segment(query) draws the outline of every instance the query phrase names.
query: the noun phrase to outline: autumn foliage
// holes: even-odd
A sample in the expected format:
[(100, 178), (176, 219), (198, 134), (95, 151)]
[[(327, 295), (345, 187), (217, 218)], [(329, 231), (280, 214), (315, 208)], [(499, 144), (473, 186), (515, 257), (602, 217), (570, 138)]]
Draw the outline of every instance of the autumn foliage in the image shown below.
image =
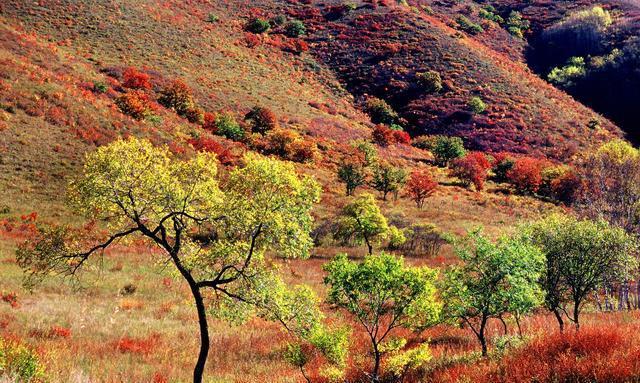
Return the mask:
[(451, 174), (461, 180), (466, 185), (473, 184), (478, 191), (482, 190), (487, 177), (487, 173), (491, 166), (491, 165), (485, 154), (480, 152), (470, 152), (466, 156), (453, 160)]
[(121, 95), (115, 100), (116, 104), (123, 113), (130, 116), (135, 119), (139, 120), (143, 119), (151, 114), (151, 103), (147, 94), (140, 90), (132, 90)]
[(124, 70), (123, 74), (123, 78), (122, 85), (127, 88), (148, 90), (152, 87), (149, 75), (136, 69), (135, 67), (129, 67)]
[(517, 191), (527, 194), (536, 193), (539, 189), (542, 183), (542, 171), (545, 165), (545, 161), (535, 158), (527, 157), (523, 157), (516, 160), (515, 161), (512, 168), (507, 172), (507, 177), (509, 181)]
[(421, 171), (415, 171), (411, 173), (405, 187), (408, 195), (416, 204), (418, 208), (422, 208), (426, 199), (433, 194), (438, 184), (433, 178), (430, 172), (423, 170)]

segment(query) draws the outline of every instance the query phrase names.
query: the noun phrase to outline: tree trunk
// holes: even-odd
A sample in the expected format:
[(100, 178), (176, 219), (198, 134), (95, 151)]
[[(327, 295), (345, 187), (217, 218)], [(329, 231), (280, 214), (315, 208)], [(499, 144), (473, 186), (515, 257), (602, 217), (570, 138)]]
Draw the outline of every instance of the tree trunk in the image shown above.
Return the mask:
[(379, 352), (377, 344), (374, 344), (374, 359), (375, 357), (374, 363), (374, 367), (372, 373), (372, 383), (378, 383), (379, 381), (379, 373), (381, 358), (380, 352)]
[(557, 320), (559, 325), (559, 329), (562, 334), (564, 331), (564, 322), (562, 318), (562, 316), (559, 310), (558, 309), (554, 309), (553, 312)]
[(573, 320), (575, 324), (576, 330), (577, 331), (579, 331), (580, 327), (579, 318), (579, 310), (580, 302), (576, 302), (574, 303), (573, 314)]
[(485, 333), (487, 318), (483, 318), (481, 323), (480, 328), (477, 334), (479, 340), (481, 344), (482, 354), (483, 358), (488, 356), (488, 350), (486, 338)]
[(368, 249), (368, 254), (371, 255), (373, 254), (373, 247), (368, 237), (369, 236), (364, 235), (365, 242)]
[(191, 291), (194, 298), (197, 310), (200, 333), (200, 349), (198, 358), (194, 369), (193, 378), (193, 383), (202, 383), (206, 361), (207, 361), (210, 345), (209, 332), (206, 311), (202, 295), (198, 287), (190, 284)]

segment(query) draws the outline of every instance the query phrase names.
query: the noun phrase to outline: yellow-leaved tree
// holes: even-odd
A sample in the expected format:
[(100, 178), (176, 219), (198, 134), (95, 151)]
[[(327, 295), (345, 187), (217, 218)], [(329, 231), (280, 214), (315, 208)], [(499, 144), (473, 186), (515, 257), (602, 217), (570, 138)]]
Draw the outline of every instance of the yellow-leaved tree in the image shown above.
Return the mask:
[[(18, 262), (25, 272), (25, 281), (29, 286), (52, 274), (75, 278), (87, 262), (118, 241), (130, 237), (144, 238), (160, 249), (190, 288), (198, 315), (200, 334), (200, 351), (194, 371), (194, 382), (201, 382), (210, 346), (207, 313), (239, 319), (255, 314), (282, 323), (291, 334), (303, 338), (316, 338), (323, 329), (321, 313), (316, 304), (317, 299), (309, 288), (290, 289), (278, 278), (275, 268), (265, 258), (265, 251), (287, 258), (308, 256), (312, 243), (309, 233), (312, 225), (311, 208), (319, 199), (319, 186), (312, 178), (298, 176), (291, 164), (252, 155), (245, 157), (245, 166), (231, 171), (223, 183), (217, 177), (217, 161), (213, 155), (201, 153), (187, 160), (175, 158), (166, 148), (153, 146), (149, 141), (132, 138), (115, 142), (87, 155), (82, 176), (70, 184), (71, 205), (81, 214), (104, 223), (108, 229), (108, 237), (97, 239), (78, 238), (71, 229), (60, 227), (40, 227), (38, 235), (21, 245), (17, 251)], [(205, 289), (213, 292), (211, 302), (205, 302)]]

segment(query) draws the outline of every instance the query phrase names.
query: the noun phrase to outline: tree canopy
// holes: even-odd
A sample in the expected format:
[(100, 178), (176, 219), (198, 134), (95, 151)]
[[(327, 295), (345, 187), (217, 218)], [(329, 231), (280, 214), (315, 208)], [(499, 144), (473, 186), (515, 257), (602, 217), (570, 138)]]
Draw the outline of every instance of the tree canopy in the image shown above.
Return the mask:
[[(81, 178), (70, 184), (71, 205), (79, 212), (104, 224), (111, 233), (98, 244), (89, 244), (95, 239), (79, 237), (69, 228), (41, 228), (39, 234), (19, 247), (17, 254), (18, 264), (25, 270), (27, 283), (34, 283), (51, 274), (75, 277), (92, 255), (98, 255), (117, 241), (134, 237), (142, 237), (161, 249), (189, 286), (198, 312), (201, 340), (200, 354), (194, 372), (194, 382), (201, 382), (209, 348), (207, 305), (217, 315), (239, 320), (253, 313), (281, 322), (291, 332), (303, 337), (315, 332), (318, 325), (318, 315), (306, 315), (311, 309), (291, 309), (292, 302), (311, 307), (315, 299), (303, 288), (289, 292), (265, 257), (267, 251), (281, 257), (307, 257), (312, 243), (309, 233), (312, 225), (311, 208), (319, 199), (319, 186), (312, 178), (298, 176), (291, 164), (253, 155), (245, 157), (245, 166), (231, 171), (224, 183), (218, 182), (216, 157), (201, 152), (189, 159), (178, 159), (165, 147), (155, 147), (149, 141), (132, 138), (117, 141), (87, 155)], [(204, 288), (213, 290), (213, 300), (206, 305), (203, 293)]]

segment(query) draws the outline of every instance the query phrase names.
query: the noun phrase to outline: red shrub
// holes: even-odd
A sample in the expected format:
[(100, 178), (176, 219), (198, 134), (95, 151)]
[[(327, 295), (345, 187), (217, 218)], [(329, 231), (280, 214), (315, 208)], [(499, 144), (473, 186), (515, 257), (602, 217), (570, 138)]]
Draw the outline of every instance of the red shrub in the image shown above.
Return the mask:
[(49, 337), (52, 338), (69, 338), (71, 335), (71, 329), (63, 327), (57, 326), (52, 326), (50, 330), (49, 331)]
[(401, 144), (407, 144), (407, 145), (411, 144), (411, 138), (409, 134), (407, 132), (398, 130), (394, 130), (393, 133), (393, 137), (395, 142)]
[(491, 165), (485, 154), (480, 152), (470, 152), (466, 156), (454, 160), (452, 166), (451, 175), (458, 178), (466, 185), (473, 184), (478, 191), (482, 190), (487, 177), (487, 173), (491, 166)]
[(430, 172), (423, 170), (421, 171), (416, 171), (412, 172), (405, 187), (410, 198), (416, 203), (418, 208), (422, 208), (426, 198), (433, 194), (438, 184), (433, 178)]
[(202, 128), (214, 134), (218, 131), (217, 127), (215, 123), (216, 117), (215, 113), (205, 112), (203, 116), (203, 121)]
[(150, 115), (151, 111), (151, 105), (148, 96), (143, 92), (139, 90), (132, 90), (120, 96), (115, 100), (116, 104), (123, 113), (132, 117), (135, 119), (141, 120)]
[(150, 76), (146, 73), (138, 71), (135, 67), (128, 67), (123, 73), (123, 81), (122, 86), (133, 89), (151, 89)]
[(545, 161), (539, 159), (527, 157), (523, 157), (516, 160), (515, 161), (512, 168), (507, 172), (507, 179), (514, 187), (518, 191), (522, 193), (534, 193), (538, 191), (542, 183), (542, 171), (546, 165)]
[(201, 137), (197, 138), (188, 139), (187, 142), (194, 147), (195, 150), (199, 151), (208, 152), (216, 154), (218, 160), (224, 165), (228, 165), (232, 164), (236, 161), (236, 157), (229, 150), (223, 146), (218, 142), (210, 138)]
[(252, 132), (256, 133), (265, 134), (269, 131), (276, 129), (278, 127), (278, 123), (277, 118), (274, 112), (267, 108), (263, 107), (254, 107), (251, 111), (246, 114), (244, 119), (250, 123)]
[(317, 147), (315, 143), (307, 140), (300, 139), (295, 141), (289, 146), (288, 150), (288, 154), (287, 158), (293, 161), (302, 163), (311, 162), (316, 158), (317, 154)]
[(123, 353), (130, 353), (146, 355), (150, 354), (158, 345), (161, 337), (157, 334), (153, 334), (146, 338), (133, 338), (126, 336), (118, 340), (115, 346), (117, 350)]
[(0, 300), (7, 303), (13, 308), (17, 308), (20, 306), (18, 302), (17, 294), (14, 292), (9, 292), (7, 293), (2, 293), (0, 296)]
[(395, 138), (394, 131), (383, 125), (379, 125), (374, 128), (372, 135), (372, 139), (375, 144), (382, 146), (388, 146), (395, 143)]

